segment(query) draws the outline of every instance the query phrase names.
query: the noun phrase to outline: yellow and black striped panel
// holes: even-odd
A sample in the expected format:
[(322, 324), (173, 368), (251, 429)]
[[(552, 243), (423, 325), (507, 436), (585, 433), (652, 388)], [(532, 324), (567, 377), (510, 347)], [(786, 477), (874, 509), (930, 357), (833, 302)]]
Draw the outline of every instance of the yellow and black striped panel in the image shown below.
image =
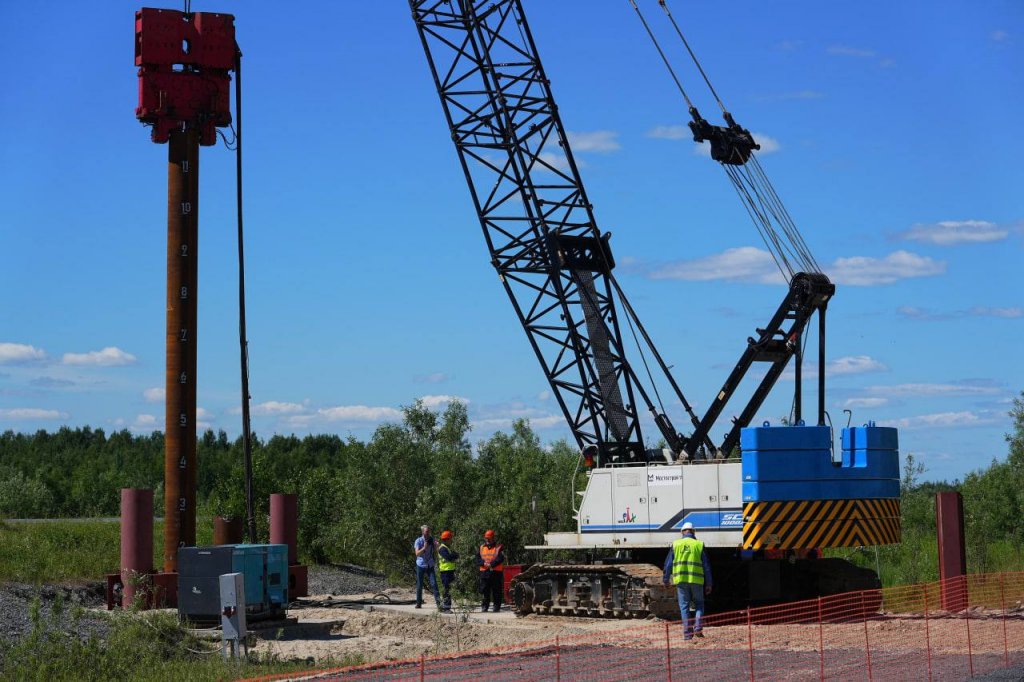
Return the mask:
[(748, 549), (799, 549), (882, 545), (899, 543), (901, 538), (900, 519), (900, 504), (898, 499), (861, 499), (857, 500), (806, 500), (744, 503), (743, 548)]

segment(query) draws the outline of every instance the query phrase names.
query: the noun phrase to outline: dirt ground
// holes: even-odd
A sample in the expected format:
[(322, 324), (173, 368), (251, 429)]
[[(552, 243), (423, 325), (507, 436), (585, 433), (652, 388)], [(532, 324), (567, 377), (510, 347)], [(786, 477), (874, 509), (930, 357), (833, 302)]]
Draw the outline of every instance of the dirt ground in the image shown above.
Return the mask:
[[(365, 662), (404, 660), (470, 651), (527, 648), (541, 642), (552, 642), (557, 635), (562, 643), (601, 643), (629, 647), (664, 647), (665, 627), (662, 621), (654, 619), (631, 621), (537, 616), (517, 617), (510, 613), (480, 613), (467, 610), (447, 615), (426, 607), (417, 611), (409, 604), (373, 604), (342, 608), (300, 608), (289, 612), (303, 624), (322, 623), (323, 633), (297, 632), (290, 628), (262, 631), (254, 650), (288, 659), (302, 659), (327, 666), (351, 655), (360, 655)], [(817, 651), (822, 642), (826, 650), (863, 651), (868, 642), (872, 651), (898, 653), (923, 649), (929, 641), (933, 654), (966, 654), (969, 626), (973, 653), (1003, 654), (1004, 635), (1011, 650), (1024, 648), (1024, 619), (1017, 613), (1005, 619), (978, 611), (971, 614), (969, 623), (962, 618), (934, 619), (893, 615), (876, 620), (838, 625), (790, 624), (741, 626), (708, 627), (705, 639), (683, 643), (678, 623), (668, 626), (673, 645), (713, 650), (744, 650), (752, 643), (755, 651)], [(412, 601), (412, 592), (392, 587), (385, 592), (392, 602)], [(347, 601), (373, 600), (374, 592), (343, 597)]]
[[(319, 663), (343, 659), (346, 655), (358, 654), (367, 662), (400, 660), (468, 651), (514, 648), (533, 643), (591, 633), (622, 631), (633, 622), (575, 618), (560, 618), (537, 616), (517, 617), (509, 611), (481, 613), (466, 606), (456, 608), (454, 613), (443, 614), (432, 608), (414, 609), (411, 604), (391, 605), (374, 603), (346, 608), (301, 608), (290, 611), (289, 615), (297, 617), (301, 624), (338, 622), (323, 634), (300, 633), (292, 635), (287, 627), (267, 630), (259, 634), (255, 652), (274, 654), (284, 659), (312, 659)], [(395, 602), (412, 601), (413, 592), (392, 587), (385, 592)], [(373, 601), (374, 593), (347, 595), (343, 599)]]

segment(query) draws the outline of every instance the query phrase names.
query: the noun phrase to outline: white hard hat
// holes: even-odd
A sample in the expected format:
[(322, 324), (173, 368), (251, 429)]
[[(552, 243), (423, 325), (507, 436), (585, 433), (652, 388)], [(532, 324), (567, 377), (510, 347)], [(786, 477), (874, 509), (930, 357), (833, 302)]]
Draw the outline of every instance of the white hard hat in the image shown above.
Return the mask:
[(693, 530), (694, 528), (693, 524), (690, 522), (685, 522), (681, 527), (681, 531)]

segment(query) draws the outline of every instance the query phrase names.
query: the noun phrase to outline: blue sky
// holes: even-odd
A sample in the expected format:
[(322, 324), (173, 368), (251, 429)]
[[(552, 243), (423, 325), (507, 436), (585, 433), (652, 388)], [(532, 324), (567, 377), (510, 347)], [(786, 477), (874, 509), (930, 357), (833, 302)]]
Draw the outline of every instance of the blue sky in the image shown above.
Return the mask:
[[(870, 419), (900, 427), (901, 450), (924, 460), (928, 478), (955, 478), (1006, 453), (1007, 410), (1024, 385), (1018, 342), (1024, 332), (1022, 138), (1016, 129), (1024, 103), (1024, 9), (1019, 2), (733, 3), (728, 20), (695, 4), (676, 1), (670, 5), (730, 110), (762, 143), (761, 161), (819, 261), (839, 287), (829, 310), (827, 407), (838, 426), (851, 408), (855, 425)], [(331, 432), (363, 438), (418, 397), (437, 407), (456, 397), (468, 402), (476, 440), (527, 416), (547, 441), (568, 433), (492, 268), (406, 2), (310, 3), (303, 9), (270, 2), (197, 2), (192, 10), (233, 12), (244, 57), (247, 288), (254, 426), (258, 434)], [(4, 311), (0, 321), (0, 429), (29, 431), (79, 425), (146, 432), (163, 427), (166, 146), (154, 145), (134, 116), (137, 94), (132, 42), (135, 3), (15, 3), (6, 9), (0, 55), (9, 66), (0, 113), (0, 138)], [(619, 278), (690, 401), (702, 411), (738, 358), (746, 338), (773, 313), (784, 293), (725, 174), (680, 131), (686, 111), (627, 0), (523, 2), (601, 229), (613, 232)], [(203, 149), (201, 167), (199, 317), (199, 422), (234, 435), (240, 432), (233, 155), (221, 146)], [(715, 106), (682, 56), (654, 0), (642, 5), (707, 119), (715, 120)], [(775, 421), (789, 410), (791, 383), (783, 381), (759, 418)], [(816, 395), (808, 389), (805, 410), (812, 414)]]

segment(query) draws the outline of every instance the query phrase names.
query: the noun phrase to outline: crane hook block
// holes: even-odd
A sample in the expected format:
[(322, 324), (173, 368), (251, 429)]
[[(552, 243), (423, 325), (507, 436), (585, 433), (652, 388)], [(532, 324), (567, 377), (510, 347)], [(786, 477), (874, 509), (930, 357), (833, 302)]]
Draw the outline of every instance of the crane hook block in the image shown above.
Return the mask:
[(171, 131), (191, 126), (200, 130), (200, 144), (208, 146), (216, 143), (216, 128), (230, 125), (230, 71), (235, 69), (237, 47), (235, 40), (234, 16), (227, 14), (203, 12), (193, 13), (151, 8), (144, 8), (136, 12), (135, 29), (135, 65), (139, 67), (139, 103), (135, 113), (138, 119), (153, 126), (152, 141), (166, 143)]
[(736, 123), (727, 111), (724, 115), (728, 126), (716, 126), (711, 124), (703, 118), (695, 108), (689, 108), (693, 120), (688, 124), (693, 134), (693, 139), (697, 142), (708, 142), (711, 147), (711, 155), (714, 160), (727, 165), (743, 165), (748, 161), (753, 150), (761, 149), (749, 131)]

